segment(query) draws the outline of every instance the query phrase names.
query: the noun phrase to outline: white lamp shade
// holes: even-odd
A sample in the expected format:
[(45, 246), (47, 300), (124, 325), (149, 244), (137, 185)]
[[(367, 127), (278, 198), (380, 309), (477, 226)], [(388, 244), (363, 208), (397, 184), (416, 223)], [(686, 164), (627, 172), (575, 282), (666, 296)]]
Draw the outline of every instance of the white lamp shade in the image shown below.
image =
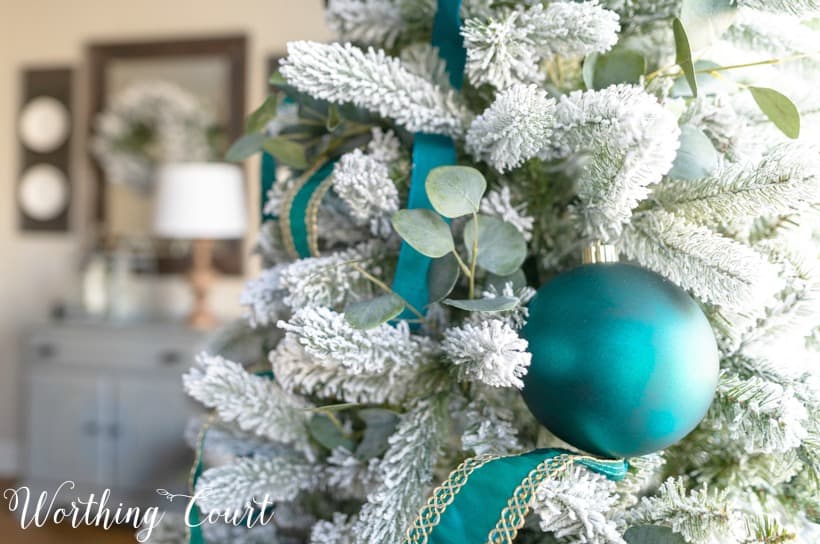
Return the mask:
[(154, 205), (153, 230), (158, 236), (170, 238), (213, 239), (242, 238), (247, 224), (247, 213), (242, 172), (238, 166), (221, 163), (172, 163), (158, 167)]

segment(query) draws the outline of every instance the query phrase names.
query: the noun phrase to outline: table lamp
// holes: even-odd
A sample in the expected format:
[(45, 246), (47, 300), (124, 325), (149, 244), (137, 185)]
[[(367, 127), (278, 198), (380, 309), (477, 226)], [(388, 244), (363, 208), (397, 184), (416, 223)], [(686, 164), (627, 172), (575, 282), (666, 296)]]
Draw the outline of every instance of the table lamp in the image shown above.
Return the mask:
[(153, 230), (160, 237), (192, 240), (192, 268), (189, 275), (195, 302), (187, 323), (194, 328), (205, 329), (215, 326), (216, 320), (207, 303), (207, 296), (215, 275), (212, 265), (213, 240), (242, 238), (247, 224), (246, 205), (242, 172), (238, 166), (222, 163), (171, 163), (158, 167), (154, 203)]

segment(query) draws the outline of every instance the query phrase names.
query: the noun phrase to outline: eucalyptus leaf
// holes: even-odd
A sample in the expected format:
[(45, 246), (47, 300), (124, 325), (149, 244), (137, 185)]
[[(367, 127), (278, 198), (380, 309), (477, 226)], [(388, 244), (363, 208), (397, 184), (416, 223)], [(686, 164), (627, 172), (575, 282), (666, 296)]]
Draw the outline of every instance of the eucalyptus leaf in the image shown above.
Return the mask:
[(304, 123), (299, 123), (282, 127), (278, 132), (278, 136), (286, 138), (291, 141), (302, 142), (313, 140), (327, 133), (324, 126), (313, 123), (308, 124)]
[(268, 83), (272, 86), (276, 88), (281, 88), (289, 85), (287, 81), (278, 69), (269, 77)]
[(329, 132), (333, 132), (341, 125), (344, 120), (342, 117), (338, 107), (334, 104), (330, 104), (328, 111), (328, 115), (326, 123), (326, 127)]
[[(521, 265), (526, 258), (527, 250), (526, 243), (522, 235), (513, 225), (495, 217), (483, 215), (478, 215), (478, 245), (477, 264), (482, 268), (494, 274), (503, 276), (513, 274)], [(474, 243), (474, 226), (472, 221), (465, 224), (464, 233), (464, 242), (471, 257)]]
[(425, 182), (425, 188), (431, 203), (436, 211), (447, 218), (454, 218), (478, 212), (480, 205), (481, 199), (486, 189), (486, 181), (482, 174), (474, 168), (462, 166), (443, 166), (432, 169)]
[(345, 320), (354, 328), (362, 330), (374, 328), (398, 316), (404, 309), (405, 305), (403, 300), (398, 296), (392, 293), (380, 296), (373, 299), (358, 302), (347, 305), (344, 311)]
[[(335, 146), (329, 153), (329, 158), (331, 159), (339, 157), (355, 149), (357, 149), (368, 143), (372, 137), (370, 134), (359, 134), (352, 137), (346, 137), (341, 145)], [(332, 140), (328, 140), (328, 142), (338, 143), (339, 139), (334, 139)], [(326, 147), (323, 151), (327, 150)]]
[(269, 83), (276, 89), (284, 94), (291, 101), (298, 106), (299, 117), (310, 120), (323, 125), (328, 113), (329, 102), (314, 97), (306, 93), (300, 91), (284, 79), (278, 71), (269, 79)]
[(313, 416), (308, 423), (308, 428), (311, 435), (316, 441), (327, 449), (332, 450), (338, 447), (342, 447), (352, 452), (354, 450), (355, 444), (353, 440), (345, 435), (339, 427), (332, 421), (328, 415), (319, 413)]
[(319, 99), (307, 94), (299, 94), (292, 99), (298, 104), (298, 114), (300, 118), (313, 121), (319, 123), (326, 123), (331, 105), (329, 102)]
[[(720, 67), (720, 65), (714, 62), (706, 60), (699, 60), (694, 63), (695, 72), (699, 95), (711, 95), (725, 91), (734, 86), (730, 79), (730, 76), (724, 72), (720, 79), (705, 71)], [(687, 98), (692, 96), (691, 89), (685, 76), (676, 79), (670, 91), (670, 96)]]
[(343, 104), (337, 104), (336, 107), (340, 115), (346, 120), (360, 124), (377, 125), (384, 121), (379, 115), (363, 108), (357, 107), (351, 103), (345, 103)]
[(277, 114), (278, 96), (274, 95), (269, 95), (264, 101), (261, 106), (251, 113), (248, 117), (246, 123), (246, 132), (252, 133), (261, 131)]
[(403, 240), (419, 252), (429, 257), (438, 258), (454, 251), (454, 243), (449, 225), (437, 214), (430, 210), (420, 209), (406, 210), (398, 210), (392, 217), (391, 221), (395, 230)]
[(252, 327), (247, 319), (242, 318), (231, 321), (210, 334), (204, 349), (211, 353), (218, 353), (233, 361), (249, 366), (260, 363), (270, 368), (270, 363), (267, 359), (266, 353), (270, 351), (269, 341), (277, 343), (280, 335), (271, 333), (271, 331), (261, 327)]
[(628, 544), (686, 544), (686, 540), (679, 534), (674, 532), (671, 528), (658, 526), (643, 525), (645, 526), (637, 526), (629, 528), (624, 534), (624, 538)]
[(367, 408), (359, 411), (358, 415), (364, 422), (366, 426), (363, 433), (362, 439), (355, 451), (355, 456), (362, 461), (381, 456), (388, 448), (388, 439), (394, 432), (400, 416), (394, 411), (378, 408)]
[[(624, 49), (604, 54), (597, 54), (586, 57), (584, 67), (585, 81), (589, 89), (603, 89), (614, 84), (625, 83), (637, 84), (645, 73), (647, 64), (645, 57), (637, 51)], [(591, 66), (588, 75), (587, 62), (591, 62)]]
[(444, 299), (441, 303), (467, 311), (484, 312), (496, 312), (512, 310), (519, 304), (519, 299), (515, 297), (503, 296), (496, 296), (498, 297), (467, 300), (462, 300)]
[(685, 29), (680, 19), (676, 18), (673, 21), (673, 30), (675, 42), (676, 54), (676, 62), (682, 70), (692, 92), (693, 97), (698, 97), (698, 90), (696, 74), (692, 58), (692, 53), (688, 37)]
[(305, 169), (308, 165), (304, 147), (300, 144), (292, 141), (283, 137), (268, 138), (264, 141), (263, 148), (277, 160), (286, 165), (298, 169)]
[(494, 286), (496, 293), (502, 293), (505, 287), (510, 282), (514, 291), (521, 289), (527, 285), (526, 277), (522, 269), (518, 269), (512, 275), (501, 276), (494, 274), (488, 274), (485, 283), (485, 288), (488, 289)]
[(225, 159), (231, 162), (242, 162), (254, 154), (261, 150), (265, 140), (265, 136), (260, 133), (253, 133), (244, 135), (235, 142), (229, 149), (226, 154)]
[(788, 137), (795, 140), (799, 137), (801, 128), (801, 121), (799, 111), (792, 101), (787, 97), (774, 89), (759, 87), (748, 87), (751, 94), (763, 113)]
[(702, 130), (691, 125), (683, 125), (681, 129), (680, 144), (673, 166), (668, 175), (673, 178), (687, 180), (701, 179), (713, 173), (717, 167), (719, 158), (718, 153), (711, 141)]
[(448, 296), (454, 288), (459, 278), (460, 270), (455, 257), (451, 252), (443, 257), (433, 260), (429, 268), (427, 277), (429, 298), (428, 299), (429, 303), (437, 302)]
[(738, 12), (736, 0), (682, 0), (680, 19), (683, 25), (687, 29), (690, 46), (695, 50), (704, 49), (713, 43), (731, 26)]

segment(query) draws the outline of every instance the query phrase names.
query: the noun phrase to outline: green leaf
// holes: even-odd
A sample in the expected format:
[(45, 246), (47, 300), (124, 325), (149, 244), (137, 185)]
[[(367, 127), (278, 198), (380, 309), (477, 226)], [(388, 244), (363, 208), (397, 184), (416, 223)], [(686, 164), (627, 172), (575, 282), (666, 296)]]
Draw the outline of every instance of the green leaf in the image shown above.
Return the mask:
[(454, 244), (450, 228), (441, 217), (431, 210), (419, 209), (408, 210), (404, 209), (397, 212), (393, 215), (391, 221), (394, 228), (401, 238), (418, 251), (428, 257), (438, 258), (454, 251)]
[(455, 257), (451, 252), (443, 257), (433, 260), (428, 270), (428, 274), (427, 279), (428, 283), (429, 303), (437, 302), (448, 296), (452, 291), (458, 281), (460, 270)]
[(735, 0), (683, 0), (681, 7), (681, 22), (688, 32), (690, 46), (695, 50), (701, 50), (715, 42), (733, 22), (738, 12)]
[(485, 283), (485, 288), (494, 287), (497, 293), (502, 293), (507, 283), (512, 283), (512, 287), (515, 292), (527, 285), (526, 278), (523, 270), (519, 269), (510, 275), (502, 276), (494, 274), (488, 274)]
[(358, 415), (366, 424), (361, 441), (355, 451), (355, 456), (362, 461), (381, 456), (388, 448), (388, 439), (394, 432), (400, 416), (394, 411), (378, 408), (367, 408), (359, 411)]
[(300, 144), (282, 137), (269, 138), (264, 141), (263, 148), (277, 160), (288, 166), (298, 169), (305, 169), (308, 165), (304, 147)]
[(338, 447), (343, 447), (351, 452), (354, 450), (355, 444), (351, 438), (347, 437), (337, 425), (332, 421), (328, 415), (322, 414), (316, 414), (309, 420), (308, 427), (310, 434), (316, 441), (327, 449), (332, 450)]
[(277, 71), (272, 74), (267, 82), (272, 86), (278, 88), (283, 87), (288, 85), (287, 81), (278, 69)]
[(399, 296), (392, 294), (386, 294), (369, 300), (348, 304), (344, 311), (345, 320), (353, 327), (357, 329), (371, 329), (396, 317), (404, 310), (405, 305), (403, 300)]
[(606, 54), (592, 54), (587, 57), (584, 64), (584, 79), (588, 89), (603, 89), (613, 84), (626, 83), (638, 83), (646, 71), (646, 58), (637, 51), (624, 49)]
[(279, 131), (278, 136), (298, 143), (305, 143), (312, 140), (315, 140), (326, 134), (326, 130), (324, 126), (311, 123), (299, 123), (282, 127)]
[(701, 179), (713, 173), (718, 164), (718, 153), (711, 141), (702, 130), (691, 125), (683, 125), (681, 129), (680, 144), (673, 166), (668, 175), (673, 178), (687, 180)]
[(270, 332), (261, 327), (252, 327), (246, 319), (240, 318), (227, 323), (210, 334), (204, 349), (211, 353), (218, 353), (235, 362), (248, 366), (259, 364), (270, 367), (270, 363), (265, 355), (269, 351), (268, 342), (270, 338)]
[(338, 107), (334, 104), (330, 104), (328, 111), (328, 115), (326, 123), (326, 127), (329, 132), (333, 132), (335, 130), (341, 125), (344, 120), (341, 115)]
[(316, 98), (308, 94), (301, 93), (290, 98), (298, 105), (298, 116), (303, 119), (313, 121), (324, 125), (329, 115), (329, 110), (331, 105), (328, 101)]
[(259, 107), (249, 115), (246, 122), (246, 132), (252, 133), (261, 131), (277, 114), (278, 96), (274, 95), (269, 95)]
[[(337, 158), (355, 149), (360, 148), (368, 143), (372, 137), (370, 134), (359, 134), (352, 137), (348, 137), (342, 140), (344, 142), (337, 147), (334, 147), (329, 153), (329, 158)], [(334, 142), (338, 142), (338, 140), (334, 140)]]
[(798, 109), (790, 99), (784, 95), (770, 88), (756, 87), (748, 87), (754, 99), (764, 114), (788, 137), (792, 139), (796, 139), (800, 136), (801, 122), (800, 115)]
[(692, 92), (693, 97), (697, 97), (698, 93), (697, 80), (695, 72), (690, 44), (687, 35), (686, 31), (680, 19), (676, 18), (673, 21), (673, 30), (675, 42), (676, 54), (676, 62), (682, 70)]
[(624, 534), (624, 538), (628, 544), (686, 544), (685, 540), (680, 534), (676, 533), (670, 528), (666, 527), (645, 525), (646, 526), (637, 526), (629, 528)]
[(425, 189), (432, 205), (443, 217), (454, 218), (474, 213), (479, 210), (481, 199), (486, 189), (486, 181), (481, 173), (474, 168), (461, 166), (443, 166), (433, 169), (429, 174), (425, 183)]
[(383, 119), (377, 114), (365, 109), (357, 107), (351, 103), (344, 103), (335, 105), (343, 118), (354, 123), (372, 125), (376, 125), (383, 123)]
[[(522, 235), (513, 225), (495, 217), (478, 215), (478, 245), (477, 264), (484, 269), (494, 274), (504, 276), (512, 274), (518, 269), (526, 258), (527, 250), (526, 243)], [(474, 238), (474, 230), (473, 222), (468, 222), (464, 229), (464, 242), (471, 257)]]
[(487, 298), (467, 300), (462, 300), (444, 299), (441, 303), (464, 310), (479, 312), (496, 312), (512, 310), (519, 304), (519, 299), (515, 297), (502, 296), (498, 296), (493, 298)]
[(229, 149), (226, 154), (225, 159), (230, 162), (242, 162), (257, 152), (261, 151), (265, 138), (264, 134), (258, 133), (253, 133), (244, 135), (235, 142)]

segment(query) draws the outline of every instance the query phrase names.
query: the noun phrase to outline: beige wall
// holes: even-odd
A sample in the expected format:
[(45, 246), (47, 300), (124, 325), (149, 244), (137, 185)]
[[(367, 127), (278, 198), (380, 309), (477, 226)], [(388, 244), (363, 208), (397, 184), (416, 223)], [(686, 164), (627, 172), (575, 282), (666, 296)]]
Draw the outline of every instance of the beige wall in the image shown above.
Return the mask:
[[(84, 120), (87, 97), (83, 91), (87, 75), (83, 64), (84, 46), (91, 41), (145, 39), (245, 32), (249, 38), (248, 63), (248, 106), (260, 103), (264, 92), (265, 60), (268, 55), (283, 51), (286, 42), (295, 39), (330, 39), (322, 18), (320, 0), (0, 0), (0, 204), (0, 471), (8, 470), (19, 432), (17, 423), (18, 343), (20, 332), (30, 325), (45, 322), (50, 304), (74, 290), (88, 212), (83, 201), (89, 181), (80, 122), (75, 133), (76, 154), (73, 175), (75, 196), (71, 232), (55, 234), (23, 233), (18, 230), (14, 194), (19, 157), (14, 125), (19, 103), (19, 69), (24, 66), (67, 64), (76, 68), (76, 119)], [(239, 311), (236, 303), (241, 281), (222, 282), (215, 294), (216, 304), (225, 315)], [(156, 287), (166, 292), (185, 294), (184, 285), (173, 282)], [(255, 211), (256, 166), (249, 167), (252, 207)]]

